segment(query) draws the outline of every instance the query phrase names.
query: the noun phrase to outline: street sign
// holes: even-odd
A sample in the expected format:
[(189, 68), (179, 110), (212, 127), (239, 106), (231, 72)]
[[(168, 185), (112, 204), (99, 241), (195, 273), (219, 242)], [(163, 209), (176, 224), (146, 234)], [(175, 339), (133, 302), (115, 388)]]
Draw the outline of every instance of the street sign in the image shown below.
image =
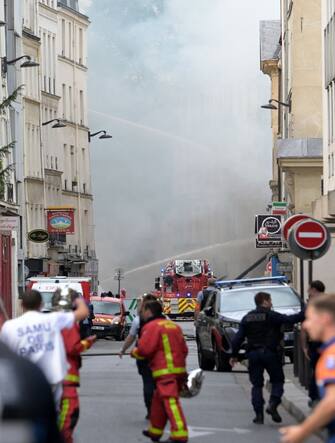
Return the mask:
[(272, 202), (272, 215), (287, 215), (288, 213), (288, 203), (286, 202)]
[(282, 217), (279, 215), (270, 215), (257, 215), (255, 221), (256, 247), (257, 248), (278, 248), (282, 247), (281, 231), (282, 225)]
[(331, 243), (331, 236), (326, 226), (317, 220), (311, 219), (303, 220), (293, 226), (289, 232), (288, 243), (292, 253), (303, 260), (314, 260), (320, 258), (327, 253)]
[(310, 217), (304, 214), (297, 214), (292, 216), (286, 220), (283, 226), (282, 231), (283, 238), (287, 241), (288, 241), (289, 231), (295, 224), (301, 221), (306, 219), (310, 219)]
[(48, 241), (49, 239), (49, 235), (47, 231), (42, 229), (37, 229), (30, 231), (28, 234), (28, 238), (31, 242), (38, 243), (44, 243)]
[(315, 220), (304, 220), (299, 223), (294, 231), (294, 237), (297, 245), (304, 249), (309, 250), (316, 250), (321, 248), (325, 243), (327, 239), (327, 230), (325, 226), (321, 223)]

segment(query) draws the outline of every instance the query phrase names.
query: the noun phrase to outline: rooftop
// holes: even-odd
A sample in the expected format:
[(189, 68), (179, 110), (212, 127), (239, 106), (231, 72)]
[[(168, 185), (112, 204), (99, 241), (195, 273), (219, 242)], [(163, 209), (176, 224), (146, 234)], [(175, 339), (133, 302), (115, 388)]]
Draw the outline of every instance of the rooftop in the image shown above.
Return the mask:
[(277, 158), (322, 158), (323, 148), (323, 143), (322, 138), (312, 138), (296, 139), (289, 138), (285, 139), (281, 139), (277, 140), (277, 147), (278, 149)]
[(280, 40), (281, 36), (281, 24), (279, 20), (273, 20), (269, 21), (260, 21), (260, 61), (275, 60), (279, 59), (281, 50)]
[(78, 0), (58, 0), (58, 3), (76, 11), (79, 12), (79, 7)]

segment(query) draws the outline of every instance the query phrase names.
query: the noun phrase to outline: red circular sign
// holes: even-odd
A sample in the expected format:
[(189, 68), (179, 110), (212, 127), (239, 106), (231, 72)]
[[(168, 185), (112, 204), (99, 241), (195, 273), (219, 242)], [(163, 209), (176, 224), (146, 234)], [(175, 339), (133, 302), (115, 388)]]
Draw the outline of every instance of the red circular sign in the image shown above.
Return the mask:
[(287, 219), (283, 226), (282, 232), (283, 236), (286, 241), (288, 240), (289, 231), (293, 226), (295, 224), (303, 220), (311, 218), (304, 214), (296, 214)]
[(297, 245), (306, 250), (316, 250), (320, 248), (324, 245), (327, 240), (327, 230), (323, 224), (315, 220), (302, 220), (295, 228), (294, 233), (294, 237)]

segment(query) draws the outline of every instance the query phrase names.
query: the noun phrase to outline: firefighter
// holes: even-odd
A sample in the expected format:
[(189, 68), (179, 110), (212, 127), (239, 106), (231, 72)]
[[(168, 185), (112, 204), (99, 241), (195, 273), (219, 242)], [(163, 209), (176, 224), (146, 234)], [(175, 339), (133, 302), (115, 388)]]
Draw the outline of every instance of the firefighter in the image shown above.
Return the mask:
[(171, 433), (170, 437), (166, 442), (188, 442), (188, 433), (186, 421), (179, 400), (180, 392), (184, 384), (187, 377), (186, 366), (186, 359), (188, 351), (187, 346), (181, 328), (177, 325), (163, 316), (162, 311), (162, 305), (157, 301), (151, 301), (144, 304), (142, 311), (142, 316), (145, 323), (137, 346), (132, 352), (132, 356), (137, 359), (147, 359), (149, 363), (156, 386), (152, 402), (150, 416), (150, 425), (148, 430), (143, 431), (143, 435), (150, 438), (153, 441), (159, 441), (163, 434), (165, 426), (169, 419), (171, 428)]
[[(71, 329), (63, 330), (62, 333), (66, 354), (69, 366), (68, 372), (63, 382), (63, 393), (61, 403), (61, 409), (59, 417), (59, 427), (65, 443), (73, 443), (73, 433), (79, 418), (79, 403), (78, 388), (80, 385), (79, 371), (81, 366), (81, 353), (89, 349), (96, 340), (96, 336), (91, 336), (81, 339), (80, 334), (80, 326), (76, 322)], [(61, 306), (65, 310), (71, 310), (75, 304), (75, 300), (79, 297), (78, 293), (70, 289), (68, 292), (68, 306)], [(53, 298), (53, 306), (56, 311), (59, 306), (60, 293), (56, 292)]]

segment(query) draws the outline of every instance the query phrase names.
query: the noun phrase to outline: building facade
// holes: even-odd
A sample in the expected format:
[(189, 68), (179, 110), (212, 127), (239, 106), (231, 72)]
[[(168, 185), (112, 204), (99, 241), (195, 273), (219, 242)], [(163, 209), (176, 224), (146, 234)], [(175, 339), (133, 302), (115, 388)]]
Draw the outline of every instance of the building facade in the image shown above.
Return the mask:
[[(261, 70), (270, 76), (271, 82), (271, 97), (273, 106), (271, 111), (272, 115), (273, 141), (273, 173), (272, 182), (273, 198), (287, 202), (290, 215), (297, 213), (314, 214), (314, 202), (321, 198), (322, 190), (323, 162), (323, 141), (322, 70), (321, 5), (321, 1), (306, 2), (302, 0), (281, 0), (281, 9), (280, 32), (278, 43), (280, 47), (275, 54), (279, 57), (269, 56), (261, 60)], [(274, 36), (269, 34), (269, 28), (276, 26), (273, 22), (265, 22), (261, 28), (261, 41), (269, 42)], [(297, 260), (293, 260), (293, 283), (298, 287), (299, 264)], [(272, 53), (275, 49), (276, 42), (272, 41)]]
[[(79, 12), (78, 1), (34, 0), (1, 0), (4, 6), (3, 11), (5, 26), (0, 28), (0, 51), (6, 50), (7, 60), (14, 60), (24, 55), (23, 59), (7, 66), (8, 93), (13, 92), (18, 85), (25, 85), (13, 108), (13, 113), (7, 117), (13, 138), (18, 141), (13, 152), (15, 167), (13, 175), (13, 193), (9, 194), (11, 187), (6, 188), (5, 193), (17, 203), (20, 223), (19, 242), (16, 262), (14, 266), (18, 271), (19, 292), (23, 291), (26, 277), (37, 275), (61, 275), (90, 276), (93, 280), (93, 289), (97, 287), (98, 264), (95, 252), (93, 202), (90, 169), (89, 133), (87, 111), (87, 38), (88, 18)], [(35, 230), (49, 231), (49, 241), (40, 243), (32, 241), (28, 234)], [(24, 60), (34, 61), (34, 64), (22, 65)], [(14, 306), (17, 296), (13, 294)], [(2, 11), (0, 6), (0, 20)]]

